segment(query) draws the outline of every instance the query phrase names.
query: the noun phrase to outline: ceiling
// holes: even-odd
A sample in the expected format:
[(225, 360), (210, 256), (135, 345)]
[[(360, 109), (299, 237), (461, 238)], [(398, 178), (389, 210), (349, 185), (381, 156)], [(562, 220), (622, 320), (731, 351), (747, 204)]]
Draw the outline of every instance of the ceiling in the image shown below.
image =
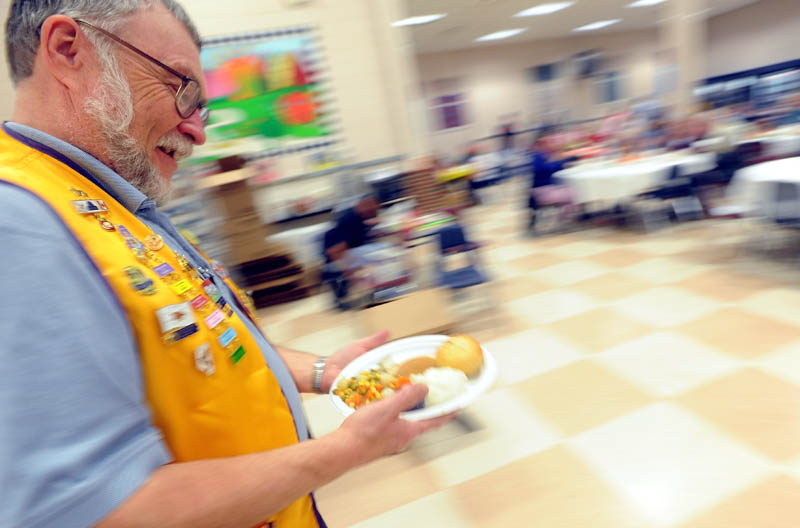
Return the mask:
[[(622, 22), (590, 34), (601, 32), (621, 32), (656, 27), (663, 18), (662, 11), (665, 4), (640, 8), (626, 8), (634, 0), (579, 0), (571, 7), (549, 15), (520, 18), (511, 18), (518, 12), (530, 7), (556, 0), (406, 0), (408, 16), (413, 16), (437, 13), (447, 13), (448, 17), (429, 24), (410, 27), (417, 53), (427, 53), (474, 47), (570, 36), (574, 28), (596, 21), (621, 18)], [(755, 2), (760, 0), (708, 0), (704, 10), (698, 9), (698, 16), (711, 17)], [(528, 28), (525, 32), (507, 39), (489, 42), (473, 42), (476, 38), (489, 33), (511, 28)]]

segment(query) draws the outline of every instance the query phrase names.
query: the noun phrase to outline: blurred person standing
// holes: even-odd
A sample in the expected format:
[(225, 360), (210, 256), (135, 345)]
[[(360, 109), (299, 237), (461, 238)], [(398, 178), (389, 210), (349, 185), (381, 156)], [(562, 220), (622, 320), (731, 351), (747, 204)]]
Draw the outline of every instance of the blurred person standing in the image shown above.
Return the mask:
[(403, 448), (417, 435), (449, 418), (411, 424), (397, 416), (423, 399), (426, 389), (415, 385), (351, 415), (338, 430), (320, 439), (310, 440), (299, 392), (325, 392), (346, 363), (386, 340), (385, 332), (343, 348), (325, 360), (270, 344), (261, 332), (245, 295), (180, 234), (155, 205), (166, 197), (178, 162), (205, 140), (204, 84), (197, 30), (174, 0), (13, 0), (6, 24), (6, 54), (17, 93), (13, 121), (4, 123), (0, 141), (0, 285), (9, 300), (0, 310), (0, 481), (0, 526), (52, 526), (323, 527), (311, 492), (350, 469)]

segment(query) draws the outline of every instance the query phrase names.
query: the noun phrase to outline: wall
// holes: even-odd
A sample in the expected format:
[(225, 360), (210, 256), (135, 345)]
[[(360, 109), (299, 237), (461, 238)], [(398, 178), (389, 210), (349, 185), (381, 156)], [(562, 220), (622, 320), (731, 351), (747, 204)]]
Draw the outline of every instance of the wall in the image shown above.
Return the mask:
[[(492, 45), (451, 52), (418, 55), (417, 60), (426, 98), (436, 97), (436, 80), (459, 79), (462, 90), (468, 95), (467, 108), (471, 124), (459, 129), (431, 133), (430, 145), (438, 154), (455, 155), (462, 152), (468, 143), (478, 138), (496, 133), (503, 116), (515, 115), (514, 121), (521, 127), (538, 122), (542, 109), (535, 94), (534, 84), (528, 77), (527, 68), (568, 58), (575, 53), (597, 48), (604, 50), (614, 69), (623, 74), (623, 95), (630, 97), (646, 96), (652, 93), (656, 51), (658, 45), (657, 32), (641, 31), (518, 43), (507, 45)], [(572, 76), (561, 80), (557, 91), (572, 119), (603, 115), (611, 110), (607, 105), (596, 104), (596, 88), (592, 80), (577, 80)]]
[[(534, 99), (534, 89), (525, 72), (528, 67), (560, 60), (581, 51), (600, 47), (616, 60), (616, 68), (626, 76), (625, 97), (647, 96), (652, 93), (657, 51), (660, 47), (659, 31), (655, 29), (640, 32), (598, 34), (592, 36), (485, 46), (450, 52), (417, 55), (417, 60), (427, 100), (437, 95), (431, 84), (440, 79), (459, 78), (468, 98), (471, 125), (456, 130), (430, 133), (430, 144), (434, 151), (448, 155), (460, 154), (471, 141), (497, 132), (503, 116), (516, 113), (518, 124), (538, 123), (540, 111)], [(800, 0), (763, 0), (712, 18), (708, 22), (706, 69), (708, 76), (717, 75), (800, 58), (796, 35), (800, 24)], [(596, 104), (596, 89), (589, 81), (572, 81), (563, 83), (560, 89), (563, 98), (567, 100), (571, 118), (591, 117), (604, 114), (615, 107)]]
[(800, 27), (800, 0), (761, 0), (760, 2), (718, 16), (711, 19), (708, 30), (709, 36), (708, 64), (709, 76), (714, 76), (800, 58), (797, 35)]
[[(424, 148), (419, 139), (421, 134), (412, 132), (413, 121), (407, 112), (398, 113), (397, 108), (404, 108), (416, 98), (418, 104), (419, 96), (414, 94), (417, 85), (410, 44), (405, 40), (404, 30), (392, 29), (388, 24), (401, 12), (403, 3), (399, 0), (313, 0), (297, 2), (286, 0), (184, 0), (183, 4), (204, 38), (297, 25), (312, 25), (318, 27), (322, 42), (324, 58), (328, 66), (335, 108), (338, 112), (344, 146), (354, 162), (404, 154), (419, 155)], [(13, 107), (13, 90), (4, 67), (0, 77), (0, 119), (10, 119)], [(284, 157), (279, 160), (279, 171), (283, 174), (296, 174), (307, 170), (303, 157)], [(8, 0), (0, 0), (2, 12), (7, 13)]]

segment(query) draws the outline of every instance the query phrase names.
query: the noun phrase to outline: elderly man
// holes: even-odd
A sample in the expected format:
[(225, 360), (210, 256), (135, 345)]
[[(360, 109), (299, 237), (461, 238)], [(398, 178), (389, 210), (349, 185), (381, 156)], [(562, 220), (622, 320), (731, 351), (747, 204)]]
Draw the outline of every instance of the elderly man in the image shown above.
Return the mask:
[(0, 526), (71, 526), (324, 527), (310, 492), (354, 467), (404, 448), (414, 437), (448, 418), (414, 424), (397, 416), (423, 399), (426, 389), (415, 385), (351, 415), (338, 430), (320, 439), (310, 440), (298, 392), (326, 391), (344, 364), (387, 339), (383, 333), (342, 349), (323, 362), (316, 357), (272, 346), (261, 333), (242, 293), (182, 237), (154, 205), (167, 195), (178, 162), (204, 141), (204, 87), (197, 32), (181, 7), (172, 0), (13, 0), (6, 33), (8, 60), (18, 95), (13, 118), (0, 133), (0, 285), (5, 299), (0, 312)]

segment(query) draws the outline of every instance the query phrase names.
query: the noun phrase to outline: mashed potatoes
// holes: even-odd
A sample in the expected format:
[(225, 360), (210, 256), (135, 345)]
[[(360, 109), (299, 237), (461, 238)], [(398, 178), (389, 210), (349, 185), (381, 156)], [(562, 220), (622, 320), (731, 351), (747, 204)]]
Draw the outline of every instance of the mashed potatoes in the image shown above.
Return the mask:
[(429, 407), (434, 406), (452, 399), (460, 395), (466, 390), (468, 379), (466, 375), (463, 371), (454, 369), (449, 367), (441, 367), (439, 368), (429, 368), (422, 374), (411, 374), (411, 381), (416, 384), (424, 384), (428, 386), (429, 391), (425, 399), (425, 407)]

